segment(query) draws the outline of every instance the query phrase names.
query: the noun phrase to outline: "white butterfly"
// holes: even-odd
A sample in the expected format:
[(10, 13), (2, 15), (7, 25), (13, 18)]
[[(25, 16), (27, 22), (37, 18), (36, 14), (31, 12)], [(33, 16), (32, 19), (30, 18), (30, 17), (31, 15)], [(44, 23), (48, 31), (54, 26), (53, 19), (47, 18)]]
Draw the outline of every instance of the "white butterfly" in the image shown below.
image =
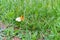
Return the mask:
[(16, 19), (17, 22), (20, 22), (24, 20), (24, 17), (22, 16), (18, 17)]

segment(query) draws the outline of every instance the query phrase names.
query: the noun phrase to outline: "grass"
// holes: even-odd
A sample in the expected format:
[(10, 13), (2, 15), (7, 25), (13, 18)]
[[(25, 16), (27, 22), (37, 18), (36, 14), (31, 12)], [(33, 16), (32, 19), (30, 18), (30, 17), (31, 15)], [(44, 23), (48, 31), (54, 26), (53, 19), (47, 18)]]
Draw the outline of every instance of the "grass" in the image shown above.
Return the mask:
[[(7, 40), (12, 40), (10, 39), (14, 36), (16, 36), (22, 39), (23, 40), (39, 40), (37, 39), (42, 40), (60, 40), (60, 0), (0, 0), (0, 19), (6, 26), (7, 24), (7, 28), (2, 32), (7, 38)], [(15, 21), (16, 18), (20, 16), (22, 16), (20, 15), (24, 16), (25, 20), (24, 18), (24, 21), (19, 22)], [(18, 29), (19, 30), (14, 30), (14, 28)]]

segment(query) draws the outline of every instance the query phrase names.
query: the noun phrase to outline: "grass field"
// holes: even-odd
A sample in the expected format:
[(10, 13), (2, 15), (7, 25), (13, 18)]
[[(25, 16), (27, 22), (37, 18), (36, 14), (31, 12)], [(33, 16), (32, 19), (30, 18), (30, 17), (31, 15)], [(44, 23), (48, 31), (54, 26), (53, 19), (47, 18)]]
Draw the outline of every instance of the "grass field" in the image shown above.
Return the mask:
[[(0, 30), (0, 40), (4, 40), (3, 39), (4, 36), (6, 40), (12, 40), (12, 38), (17, 37), (21, 39), (19, 40), (60, 40), (60, 0), (0, 0), (0, 27), (1, 25)], [(19, 17), (22, 16), (24, 17), (24, 21), (18, 22), (15, 20), (18, 16)], [(16, 40), (18, 40), (17, 38)]]

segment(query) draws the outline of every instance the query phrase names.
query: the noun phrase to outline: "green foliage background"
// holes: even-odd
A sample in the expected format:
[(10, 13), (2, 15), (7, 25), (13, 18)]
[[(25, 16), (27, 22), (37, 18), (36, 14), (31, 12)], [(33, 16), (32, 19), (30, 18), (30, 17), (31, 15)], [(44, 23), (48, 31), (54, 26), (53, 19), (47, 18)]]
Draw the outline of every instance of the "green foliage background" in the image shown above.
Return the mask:
[[(21, 40), (38, 40), (40, 38), (42, 40), (44, 36), (44, 40), (60, 40), (60, 0), (0, 0), (0, 20), (2, 20), (7, 26), (8, 24), (8, 28), (4, 31), (4, 34), (8, 36), (10, 39), (12, 35), (13, 37), (15, 34), (15, 33), (19, 32), (18, 35), (15, 36), (19, 36), (19, 37), (23, 39)], [(16, 22), (15, 19), (20, 16), (23, 15), (25, 19), (23, 20), (25, 21), (20, 22)], [(18, 27), (23, 29), (21, 30), (16, 30), (18, 31), (14, 30), (14, 27)], [(22, 32), (27, 32), (24, 34), (26, 34), (26, 38), (25, 36)], [(42, 34), (45, 36), (40, 35)], [(12, 25), (9, 25), (10, 24)]]

